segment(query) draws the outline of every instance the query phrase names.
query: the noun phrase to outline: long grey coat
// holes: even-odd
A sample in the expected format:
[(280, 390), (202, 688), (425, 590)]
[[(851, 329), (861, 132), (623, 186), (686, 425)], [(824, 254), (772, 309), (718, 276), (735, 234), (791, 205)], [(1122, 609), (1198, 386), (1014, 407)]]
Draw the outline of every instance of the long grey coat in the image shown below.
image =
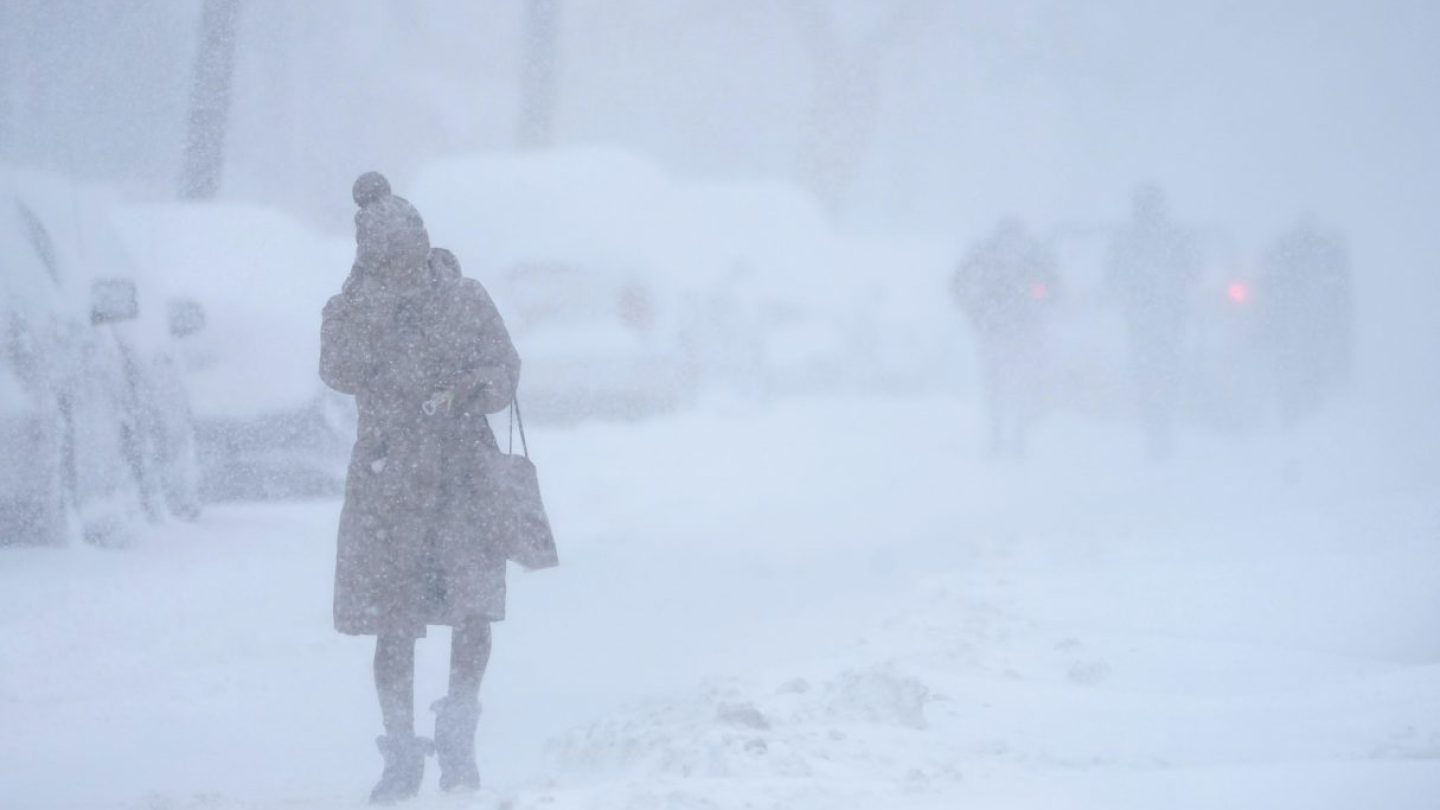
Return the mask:
[[(478, 498), (487, 461), (499, 451), (484, 414), (501, 411), (511, 402), (519, 376), (520, 360), (492, 300), (476, 280), (435, 275), (422, 290), (403, 296), (390, 295), (359, 281), (328, 301), (323, 316), (320, 375), (328, 386), (357, 398), (359, 429), (348, 472), (345, 501), (340, 519), (334, 601), (335, 626), (341, 633), (424, 636), (426, 624), (456, 624), (466, 618), (503, 619), (505, 597), (504, 554), (494, 547), (486, 527), (487, 506)], [(427, 414), (424, 404), (438, 389), (471, 390), (475, 394)]]

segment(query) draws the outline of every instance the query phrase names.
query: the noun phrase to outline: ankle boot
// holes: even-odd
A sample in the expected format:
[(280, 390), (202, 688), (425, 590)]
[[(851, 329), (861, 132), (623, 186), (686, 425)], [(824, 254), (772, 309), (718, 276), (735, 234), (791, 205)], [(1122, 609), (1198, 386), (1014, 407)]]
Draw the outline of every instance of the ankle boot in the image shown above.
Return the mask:
[(372, 791), (370, 798), (371, 804), (389, 804), (416, 796), (423, 778), (425, 757), (434, 752), (434, 745), (429, 739), (413, 737), (399, 737), (392, 735), (377, 737), (377, 745), (384, 759), (384, 768), (381, 778)]
[(435, 743), (440, 773), (440, 788), (445, 791), (472, 791), (479, 788), (480, 779), (476, 762), (474, 746), (480, 708), (478, 702), (457, 700), (451, 696), (435, 702), (431, 708), (436, 713), (435, 734)]

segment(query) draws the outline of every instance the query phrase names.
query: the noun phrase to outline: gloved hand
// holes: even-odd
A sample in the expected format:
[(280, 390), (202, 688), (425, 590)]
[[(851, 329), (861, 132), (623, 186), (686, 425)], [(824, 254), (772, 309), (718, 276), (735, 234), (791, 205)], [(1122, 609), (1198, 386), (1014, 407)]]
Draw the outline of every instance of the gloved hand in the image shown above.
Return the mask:
[(431, 396), (422, 405), (422, 411), (427, 415), (431, 416), (452, 410), (456, 396), (453, 388), (444, 388), (432, 392)]
[(507, 383), (507, 373), (503, 366), (496, 365), (478, 367), (462, 374), (436, 387), (431, 396), (422, 406), (429, 416), (439, 412), (453, 410), (457, 403), (463, 406), (474, 401), (485, 393), (487, 388), (495, 387)]

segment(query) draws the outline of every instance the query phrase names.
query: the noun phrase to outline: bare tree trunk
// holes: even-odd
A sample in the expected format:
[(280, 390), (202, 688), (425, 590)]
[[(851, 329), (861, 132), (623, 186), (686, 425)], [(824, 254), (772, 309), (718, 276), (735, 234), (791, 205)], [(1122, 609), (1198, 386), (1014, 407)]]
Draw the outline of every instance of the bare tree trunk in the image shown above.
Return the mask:
[(834, 48), (815, 55), (814, 89), (805, 132), (797, 162), (802, 182), (813, 191), (832, 213), (838, 211), (857, 168), (863, 159), (876, 130), (882, 100), (877, 53), (868, 50), (848, 54)]
[(526, 0), (524, 16), (524, 38), (520, 76), (520, 106), (518, 146), (523, 149), (543, 148), (551, 143), (557, 96), (557, 83), (560, 0)]
[(813, 84), (809, 114), (796, 163), (801, 180), (833, 214), (839, 212), (846, 192), (875, 135), (884, 99), (883, 74), (884, 60), (929, 9), (921, 0), (907, 0), (894, 6), (875, 29), (857, 43), (846, 44), (835, 29), (830, 10), (817, 0), (790, 5), (812, 60)]
[(219, 191), (224, 161), (224, 146), (230, 102), (240, 2), (236, 0), (205, 0), (202, 13), (199, 44), (194, 65), (192, 92), (180, 187), (181, 198), (194, 200), (211, 198)]
[(21, 115), (22, 84), (21, 65), (25, 64), (25, 54), (23, 50), (28, 38), (20, 31), (19, 12), (8, 6), (0, 6), (0, 157), (10, 158), (16, 145), (14, 141)]

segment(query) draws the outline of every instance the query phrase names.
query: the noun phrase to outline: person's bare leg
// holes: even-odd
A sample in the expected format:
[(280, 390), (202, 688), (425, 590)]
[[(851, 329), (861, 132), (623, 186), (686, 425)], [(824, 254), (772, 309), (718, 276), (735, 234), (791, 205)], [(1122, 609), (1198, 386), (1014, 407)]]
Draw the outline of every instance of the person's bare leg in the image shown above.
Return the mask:
[(434, 706), (437, 715), (435, 732), (437, 756), (441, 770), (440, 785), (445, 791), (478, 789), (480, 780), (474, 752), (474, 742), (479, 712), (478, 693), (491, 652), (491, 634), (489, 621), (477, 619), (455, 627), (452, 632), (449, 695)]
[(370, 799), (372, 804), (388, 804), (415, 796), (423, 779), (424, 759), (432, 749), (430, 740), (415, 738), (413, 705), (415, 639), (408, 637), (382, 636), (377, 638), (374, 664), (374, 677), (386, 734), (376, 741), (386, 763), (381, 778), (372, 791)]
[(479, 689), (490, 657), (492, 645), (490, 622), (478, 619), (455, 627), (452, 633), (449, 691), (450, 697), (462, 702), (478, 702)]
[(414, 735), (414, 665), (415, 639), (406, 637), (378, 636), (374, 660), (374, 676), (385, 732), (392, 737), (410, 737)]

